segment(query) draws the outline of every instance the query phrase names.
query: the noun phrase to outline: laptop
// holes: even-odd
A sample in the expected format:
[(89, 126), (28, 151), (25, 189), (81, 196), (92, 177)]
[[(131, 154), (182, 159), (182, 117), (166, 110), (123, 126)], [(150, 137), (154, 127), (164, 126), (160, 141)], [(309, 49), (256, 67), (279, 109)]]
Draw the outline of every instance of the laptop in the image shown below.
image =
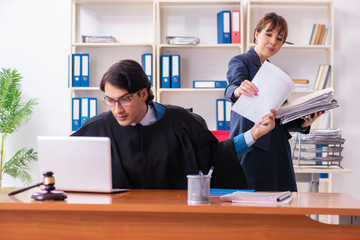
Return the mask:
[(40, 178), (43, 179), (43, 173), (47, 171), (52, 171), (55, 179), (55, 186), (56, 190), (80, 192), (88, 192), (109, 193), (126, 191), (129, 189), (113, 189), (112, 184), (111, 151), (110, 138), (106, 137), (75, 137), (53, 136), (38, 136), (38, 162)]

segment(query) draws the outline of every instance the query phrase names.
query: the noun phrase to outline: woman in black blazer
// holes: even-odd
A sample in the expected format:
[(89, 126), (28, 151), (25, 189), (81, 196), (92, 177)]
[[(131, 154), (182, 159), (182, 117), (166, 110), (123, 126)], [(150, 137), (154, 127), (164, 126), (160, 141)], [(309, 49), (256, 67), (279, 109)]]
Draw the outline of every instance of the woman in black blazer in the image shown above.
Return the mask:
[[(289, 141), (290, 136), (289, 131), (295, 131), (304, 133), (308, 133), (311, 125), (322, 113), (316, 113), (312, 116), (308, 116), (304, 118), (295, 120), (283, 125), (276, 119), (276, 125), (273, 130), (256, 141), (253, 146), (253, 150), (239, 157), (250, 187), (258, 191), (297, 191)], [(255, 48), (250, 50), (246, 53), (235, 56), (230, 60), (228, 68), (227, 77), (229, 84), (225, 91), (225, 96), (228, 101), (234, 102), (243, 94), (247, 96), (258, 94), (256, 86), (251, 82), (264, 61), (268, 61), (268, 58), (274, 55), (279, 51), (286, 39), (288, 34), (288, 29), (286, 20), (275, 13), (268, 13), (258, 23), (254, 31)], [(254, 123), (233, 111), (231, 113), (231, 123), (230, 138), (248, 130), (253, 126)]]

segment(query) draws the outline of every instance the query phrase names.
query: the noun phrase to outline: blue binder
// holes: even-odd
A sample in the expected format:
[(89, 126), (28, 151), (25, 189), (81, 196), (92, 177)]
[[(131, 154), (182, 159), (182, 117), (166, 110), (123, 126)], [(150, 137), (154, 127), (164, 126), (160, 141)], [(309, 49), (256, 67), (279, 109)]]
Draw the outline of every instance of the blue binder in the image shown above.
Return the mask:
[(194, 80), (193, 83), (193, 88), (226, 88), (227, 85), (227, 81), (225, 80)]
[(180, 55), (171, 55), (171, 88), (180, 88)]
[(225, 130), (230, 130), (230, 123), (231, 111), (232, 103), (229, 101), (225, 101)]
[(97, 115), (97, 98), (89, 98), (89, 118), (93, 117)]
[(217, 130), (225, 130), (225, 99), (217, 99), (216, 102), (216, 114)]
[(80, 100), (80, 104), (81, 102), (80, 107), (81, 111), (79, 112), (81, 112), (80, 117), (80, 125), (82, 126), (87, 119), (89, 119), (90, 114), (89, 111), (89, 98), (87, 97), (81, 97)]
[(83, 87), (89, 87), (89, 54), (81, 54), (81, 79), (80, 86)]
[(145, 73), (148, 77), (151, 84), (152, 85), (153, 80), (153, 76), (152, 69), (153, 71), (152, 57), (152, 53), (144, 53), (146, 54), (142, 54), (142, 66)]
[(170, 83), (171, 63), (170, 55), (161, 55), (161, 88), (169, 88), (171, 87)]
[(217, 13), (217, 23), (218, 39), (218, 43), (221, 44), (230, 44), (231, 42), (231, 11), (227, 10), (220, 11), (222, 12)]
[(79, 128), (81, 124), (80, 123), (80, 113), (81, 107), (80, 102), (80, 98), (72, 98), (72, 131), (77, 131)]
[(73, 75), (72, 82), (72, 87), (80, 87), (81, 77), (81, 54), (73, 54), (72, 57), (72, 77)]

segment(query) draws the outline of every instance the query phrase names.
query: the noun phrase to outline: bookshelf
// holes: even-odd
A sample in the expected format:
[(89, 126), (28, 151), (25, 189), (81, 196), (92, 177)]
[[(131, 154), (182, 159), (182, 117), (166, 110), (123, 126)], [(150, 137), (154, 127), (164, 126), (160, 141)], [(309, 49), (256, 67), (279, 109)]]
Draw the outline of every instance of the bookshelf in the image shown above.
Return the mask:
[[(156, 40), (155, 27), (156, 29), (155, 1), (151, 0), (104, 0), (71, 0), (71, 36), (69, 64), (69, 78), (70, 100), (75, 97), (97, 97), (97, 112), (100, 113), (109, 110), (102, 104), (103, 94), (99, 87), (102, 76), (112, 64), (122, 59), (133, 59), (141, 63), (141, 55), (144, 53), (153, 53), (153, 62), (155, 62), (156, 46)], [(71, 55), (75, 53), (89, 53), (89, 87), (74, 87), (72, 83), (73, 76)], [(100, 36), (111, 36), (115, 37), (116, 41), (111, 43), (86, 43), (82, 42), (81, 35)], [(72, 118), (72, 107), (70, 104), (70, 123)], [(153, 85), (153, 90), (156, 91), (156, 83), (154, 80)], [(153, 64), (153, 74), (156, 68)]]
[[(210, 130), (216, 130), (216, 99), (224, 98), (224, 89), (199, 89), (193, 88), (193, 80), (226, 80), (227, 65), (231, 57), (244, 52), (244, 21), (243, 6), (241, 1), (191, 1), (187, 0), (183, 1), (178, 1), (158, 0), (157, 3), (157, 63), (157, 99), (160, 103), (178, 105), (187, 108), (193, 108), (194, 112), (200, 115), (205, 119)], [(223, 10), (240, 10), (240, 27), (241, 35), (240, 44), (217, 44), (217, 13)], [(181, 59), (180, 72), (180, 88), (161, 88), (161, 82), (160, 69), (161, 65), (160, 56), (164, 54), (172, 55), (179, 54)], [(200, 43), (196, 45), (170, 45), (166, 43), (166, 36), (191, 36), (200, 38)]]
[[(89, 67), (90, 87), (72, 87), (71, 56), (69, 60), (69, 80), (70, 98), (77, 97), (98, 97), (97, 109), (98, 113), (108, 110), (102, 103), (103, 94), (98, 87), (103, 74), (114, 63), (122, 59), (133, 59), (140, 62), (142, 53), (153, 53), (153, 89), (155, 96), (155, 100), (163, 104), (172, 104), (190, 108), (204, 118), (211, 130), (216, 130), (216, 99), (224, 97), (224, 89), (195, 89), (191, 86), (194, 80), (226, 80), (227, 64), (232, 57), (242, 53), (254, 46), (252, 32), (258, 20), (267, 12), (274, 11), (285, 17), (289, 25), (289, 35), (287, 40), (294, 43), (293, 45), (285, 44), (277, 55), (271, 58), (271, 62), (278, 66), (295, 79), (309, 79), (309, 90), (296, 90), (290, 98), (298, 97), (312, 91), (318, 68), (320, 64), (334, 64), (334, 12), (333, 3), (329, 1), (281, 1), (253, 0), (247, 1), (247, 6), (243, 1), (233, 0), (214, 0), (209, 1), (193, 0), (71, 0), (71, 45), (70, 53), (89, 53), (90, 62)], [(217, 21), (216, 14), (223, 10), (240, 10), (240, 29), (241, 37), (240, 44), (217, 44)], [(180, 54), (180, 88), (176, 89), (168, 88), (161, 88), (161, 79), (160, 72), (161, 62), (159, 57), (164, 54)], [(314, 23), (332, 25), (329, 38), (326, 45), (309, 45), (310, 35)], [(196, 45), (170, 45), (166, 43), (166, 36), (192, 36), (200, 38), (200, 43)], [(81, 35), (110, 35), (116, 37), (116, 43), (85, 43), (81, 41)], [(328, 86), (334, 86), (334, 67), (332, 67), (331, 76)]]

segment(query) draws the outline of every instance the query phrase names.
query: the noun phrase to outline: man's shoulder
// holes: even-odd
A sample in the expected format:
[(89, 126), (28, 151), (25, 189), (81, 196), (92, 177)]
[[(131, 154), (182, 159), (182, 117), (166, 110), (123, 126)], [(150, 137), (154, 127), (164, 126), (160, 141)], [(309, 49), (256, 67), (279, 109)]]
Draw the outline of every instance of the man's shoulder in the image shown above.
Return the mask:
[(83, 126), (88, 126), (86, 127), (97, 125), (101, 125), (105, 123), (108, 124), (111, 119), (112, 115), (111, 111), (107, 111), (99, 114), (91, 118), (86, 120)]
[(206, 127), (207, 127), (205, 120), (199, 115), (184, 108), (179, 106), (173, 105), (165, 105), (167, 111), (165, 112), (171, 116), (174, 121), (181, 121), (183, 124), (187, 122), (189, 123), (191, 122), (192, 123), (197, 122)]

